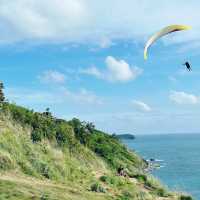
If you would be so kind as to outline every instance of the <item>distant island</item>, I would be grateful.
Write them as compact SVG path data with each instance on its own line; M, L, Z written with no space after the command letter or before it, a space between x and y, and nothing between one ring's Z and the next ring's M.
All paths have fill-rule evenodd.
M119 134L121 135L117 135L115 136L119 139L127 139L134 140L135 138L136 137L132 134Z

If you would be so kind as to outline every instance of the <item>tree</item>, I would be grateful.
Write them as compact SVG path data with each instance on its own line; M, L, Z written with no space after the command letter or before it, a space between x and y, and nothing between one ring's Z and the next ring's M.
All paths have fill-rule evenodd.
M52 115L50 111L50 108L46 108L45 112L43 112L43 116L44 115L48 117L52 117Z
M86 122L82 122L78 119L77 118L73 118L69 123L73 128L74 130L75 136L80 142L82 144L86 145L88 138L88 137L90 133L88 129L87 127L86 129L86 124L87 124Z
M3 91L4 87L3 82L0 82L0 103L3 103L5 100L4 92Z
M85 127L88 131L89 133L93 133L95 129L95 125L93 123L89 122L87 122L85 126Z

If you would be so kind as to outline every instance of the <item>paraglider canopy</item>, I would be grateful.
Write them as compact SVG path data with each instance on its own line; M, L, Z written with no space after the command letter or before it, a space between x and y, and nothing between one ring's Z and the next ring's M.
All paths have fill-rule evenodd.
M155 41L164 36L173 32L185 30L188 30L192 28L190 26L180 25L171 25L169 26L168 26L162 29L150 37L150 38L147 42L144 49L144 57L145 61L147 59L148 49Z

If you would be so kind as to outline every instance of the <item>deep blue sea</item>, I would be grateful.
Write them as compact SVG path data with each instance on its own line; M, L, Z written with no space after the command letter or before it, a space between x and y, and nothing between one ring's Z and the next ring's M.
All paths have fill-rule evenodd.
M136 136L136 140L124 140L124 142L129 148L133 149L145 159L153 158L164 161L160 162L163 167L153 172L152 171L153 175L160 179L163 184L167 185L171 189L177 191L185 191L193 196L196 200L200 200L200 134L171 134L167 135L156 135Z

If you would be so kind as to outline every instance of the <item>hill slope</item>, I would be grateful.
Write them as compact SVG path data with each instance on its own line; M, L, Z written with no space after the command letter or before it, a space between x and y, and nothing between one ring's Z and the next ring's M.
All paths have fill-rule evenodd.
M185 199L189 198L170 192L159 183L155 179L144 172L147 163L132 151L130 151L115 138L95 129L93 124L79 121L78 119L74 119L68 122L64 120L54 118L49 111L42 113L37 113L12 104L5 103L1 108L0 121L0 199L23 200L33 199L36 200L94 200L105 200L114 199L119 200L144 199L148 200L159 199ZM119 169L123 169L123 174L119 176Z

